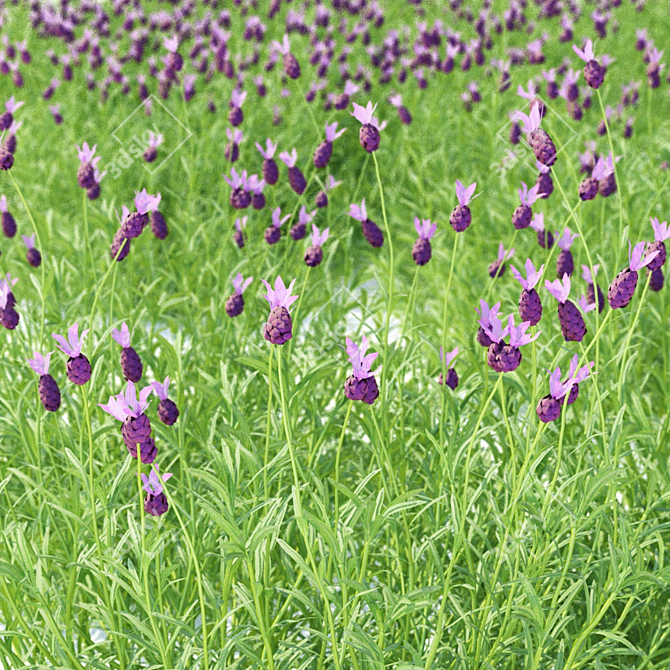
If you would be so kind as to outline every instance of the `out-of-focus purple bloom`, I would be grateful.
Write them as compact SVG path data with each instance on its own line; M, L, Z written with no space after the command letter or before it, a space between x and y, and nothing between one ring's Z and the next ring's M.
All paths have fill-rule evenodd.
M94 167L101 158L100 156L94 158L95 153L97 146L97 144L90 149L86 141L81 148L77 145L75 145L77 149L78 157L81 163L89 163Z
M369 343L365 335L363 335L360 349L348 336L346 339L346 350L348 355L348 359L353 368L353 376L358 380L366 379L381 371L381 367L377 368L374 373L370 370L375 359L378 357L379 353L377 352L366 355Z
M279 158L290 168L294 167L297 161L298 156L297 155L297 151L294 147L290 153L286 151L280 153Z
M445 357L442 345L440 348L440 358L445 368L448 369L453 361L459 353L459 347L455 347L452 351L447 353Z
M236 277L232 281L233 286L236 294L242 295L246 289L251 283L253 281L253 277L249 277L245 281L242 274L238 273Z
M291 215L289 214L281 218L281 208L277 207L272 213L272 225L277 228L278 228L289 219Z
M566 227L561 238L557 241L557 245L564 251L569 251L575 239L579 238L579 233L572 234L567 227Z
M313 230L311 237L312 245L317 246L322 246L328 238L329 234L329 227L325 228L321 233L318 227L314 224L312 224Z
M262 147L257 141L256 146L257 150L260 152L264 159L268 160L273 158L277 148L277 145L273 144L269 137L266 141L266 148L264 151Z
M365 204L365 199L363 199L361 205L351 204L349 212L347 214L358 221L363 222L367 220L367 214Z
M137 211L142 215L146 214L150 211L157 211L161 200L161 194L152 195L148 194L145 187L141 192L136 191L134 200Z
M631 243L629 239L629 268L632 270L637 271L648 265L658 255L658 251L653 252L646 256L644 256L647 243L643 241L634 246L631 253Z
M130 346L130 332L128 327L125 321L122 325L120 330L113 329L111 335L114 340L121 346L125 348Z
M654 238L656 242L662 242L669 238L670 238L670 230L668 226L667 222L659 223L658 218L652 217L650 218L654 232Z
M326 121L325 128L325 134L327 142L332 142L346 132L347 128L343 128L338 131L337 128L338 123L334 122L333 124L328 124Z
M434 235L437 227L435 223L431 223L430 219L420 219L415 216L414 221L415 228L420 239L424 239L430 241Z
M570 277L567 273L563 275L563 280L557 279L552 282L545 280L545 288L563 305L568 299L571 287L571 281Z
M34 358L32 359L28 359L28 364L35 373L41 376L49 374L50 360L53 351L43 355L39 352L33 352Z
M599 268L599 264L595 264L593 267L593 275L589 267L590 266L582 265L582 277L585 282L589 284L593 284L595 280L595 276Z
M596 302L589 304L587 300L586 296L582 295L578 302L580 308L584 313L588 313L590 311L595 310L596 306Z
M71 358L75 358L81 354L82 344L84 338L90 330L86 329L81 334L81 339L78 335L78 325L76 322L68 331L68 337L67 341L63 336L55 333L51 333L55 340L59 343L58 348Z
M542 194L538 194L539 187L537 184L530 189L528 189L527 185L522 181L522 188L517 190L518 192L521 204L530 207L534 204L537 199L541 197Z
M472 183L471 185L466 188L460 181L461 180L456 180L456 193L458 201L461 206L467 206L471 201L476 188L476 182Z
M143 487L146 492L152 496L157 497L163 492L163 484L171 477L173 473L166 473L160 476L160 477L153 468L148 477L145 473L141 473L141 477L143 482Z

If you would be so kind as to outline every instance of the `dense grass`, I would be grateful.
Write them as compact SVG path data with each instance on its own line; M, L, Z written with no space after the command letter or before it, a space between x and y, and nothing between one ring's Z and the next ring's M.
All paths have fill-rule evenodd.
M223 154L230 81L216 78L187 105L174 92L165 106L194 134L153 177L137 161L116 180L106 176L98 202L84 202L76 181L76 142L97 143L103 166L119 149L111 134L139 103L114 91L104 106L75 71L76 85L57 92L65 123L56 127L40 94L52 77L42 42L27 27L25 7L7 9L7 30L13 39L28 39L35 63L26 69L15 167L0 180L22 235L31 232L31 212L42 244L43 268L29 269L19 239L3 240L0 270L16 276L20 328L2 332L0 476L3 499L0 592L3 667L332 668L666 668L670 575L664 561L668 530L668 297L646 291L646 271L630 308L588 316L584 347L562 341L554 299L541 290L546 314L518 372L495 377L474 338L479 297L501 300L504 315L515 312L520 288L509 272L492 283L486 272L500 242L515 247L517 268L529 255L553 280L556 252L540 249L531 230L514 233L510 220L521 181L534 182L532 171L520 164L501 179L489 166L506 155L495 135L521 101L512 90L502 95L481 69L436 76L422 93L411 80L401 90L415 122L403 127L378 86L370 96L389 123L376 156L394 249L393 298L389 312L389 243L373 251L345 209L365 197L370 217L384 226L374 161L358 146L358 125L347 113L308 108L301 94L309 82L289 83L280 127L270 123L281 84L275 71L268 99L248 94L240 166L258 173L262 160L252 143L271 137L285 151L296 145L306 176L326 119L350 128L337 143L328 171L343 181L314 222L331 230L322 266L308 271L302 260L305 245L285 237L272 249L262 239L272 205L294 213L301 204L282 177L261 213L250 210L245 250L234 245ZM612 197L577 206L578 150L594 135L601 112L597 96L581 123L567 122L577 135L554 167L555 193L536 205L549 229L582 228L573 250L576 265L600 262L599 282L603 289L626 263L627 240L651 239L650 214L666 220L670 203L660 162L670 158L667 83L651 95L643 86L632 140L622 140L622 125L611 127L621 190ZM126 320L145 365L144 382L169 376L181 416L173 429L161 425L150 408L161 471L175 473L167 486L172 509L158 520L143 515L136 464L122 444L117 423L95 406L122 389L118 348L109 333ZM37 397L36 378L25 362L33 350L50 351L52 332L64 333L73 322L91 330L84 349L94 365L93 381L81 390L66 382L64 357L55 353L52 371L64 392L61 412L45 416ZM644 65L634 47L634 29L646 24L658 47L669 46L667 10L654 2L640 15L627 3L615 13L621 28L597 48L616 57L601 91L603 104L617 104L621 83L644 78ZM145 231L123 263L112 266L108 248L118 223L114 213L141 187L160 193L171 236L161 243ZM548 391L548 369L588 349L596 373L557 424L540 425L534 407ZM349 371L342 345L367 333L384 369L384 395L372 407L347 401L341 389ZM268 310L260 280L277 276L296 281L293 342L273 350L260 333ZM458 240L448 223L456 179L478 183L472 226ZM438 222L433 261L417 270L411 258L415 215ZM222 310L236 272L254 276L243 315L233 321ZM437 384L440 344L463 351L455 362L461 382L455 394ZM467 114L458 97L470 80L479 79L484 101ZM152 118L137 114L128 136L169 120L157 107ZM545 123L560 148L572 135L551 113ZM553 39L545 48L549 67L574 54ZM414 20L404 4L388 8L387 28ZM496 56L526 36L504 34L493 49ZM538 71L513 67L513 89ZM317 174L304 197L309 209L324 174ZM305 62L306 39L293 35L294 52ZM2 100L14 93L7 77L1 77ZM587 288L575 272L573 300ZM576 37L592 31L585 19L576 27ZM601 154L610 148L605 136L597 141ZM429 7L427 19L444 15L437 7ZM207 112L209 95L220 111Z

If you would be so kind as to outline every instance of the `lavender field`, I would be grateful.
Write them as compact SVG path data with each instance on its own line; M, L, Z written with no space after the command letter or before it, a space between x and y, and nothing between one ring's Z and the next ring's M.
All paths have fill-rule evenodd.
M93 669L444 670L667 669L670 656L670 569L664 561L670 537L670 347L666 251L670 198L670 5L652 0L172 0L168 2L117 0L4 0L0 6L0 475L0 667Z

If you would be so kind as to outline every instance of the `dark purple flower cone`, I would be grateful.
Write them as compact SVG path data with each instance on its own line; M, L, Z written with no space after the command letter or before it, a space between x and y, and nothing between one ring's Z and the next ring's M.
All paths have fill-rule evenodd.
M139 236L142 232L148 221L148 218L146 214L141 214L138 212L131 212L123 221L121 225L121 229L125 237L129 239L133 239Z
M57 383L50 374L45 374L40 377L38 386L39 390L40 400L46 411L53 412L57 411L60 407L61 403L61 394Z
M356 379L352 374L345 382L344 387L345 396L351 400L359 400L372 405L379 395L379 391L375 377L373 376L360 380Z
M412 117L408 109L404 106L400 106L398 109L398 115L402 123L409 126L412 122Z
M609 175L599 182L599 192L602 197L608 197L615 193L617 189L616 179L614 173L609 174Z
M273 226L269 226L264 233L264 238L267 243L271 245L275 244L280 241L281 233L280 228Z
M598 89L603 83L605 74L605 70L596 60L590 60L584 68L584 75L588 86L594 89Z
M141 463L145 464L149 464L153 463L157 455L157 448L152 437L149 434L149 436L139 439L130 446L128 442L124 439L128 451L133 458L137 458L137 445L139 442L140 448ZM122 427L122 435L123 433L123 425Z
M4 131L10 128L12 124L13 120L13 116L11 112L5 110L0 116L0 131Z
M495 278L504 275L506 269L506 265L500 260L496 260L489 265L488 269L488 273L491 278Z
M306 185L306 181L304 176L300 169L296 166L288 168L288 176L289 184L296 194L301 195L305 191Z
M15 133L7 137L4 142L2 146L6 148L7 151L11 154L15 153L17 143Z
M530 133L530 143L534 154L537 160L545 166L550 167L556 162L557 153L555 145L549 135L543 129L539 128Z
M93 165L89 162L84 162L80 164L77 173L77 180L80 187L86 189L91 188L95 183L95 174Z
M317 168L325 168L328 164L332 155L333 147L333 143L325 139L316 149L313 158L314 166Z
M519 348L509 345L504 345L498 356L498 363L501 372L512 372L518 368L522 360L522 355Z
M87 196L89 200L95 200L99 197L101 192L100 185L99 183L95 183L93 187L87 189Z
M519 230L527 228L530 224L532 220L532 212L531 207L524 205L519 205L515 210L512 216L512 222L515 229Z
M263 178L267 185L275 185L277 182L279 177L279 173L277 165L273 158L264 160L262 168Z
M174 71L177 72L181 70L183 66L183 57L177 52L171 52L168 56L168 68Z
M170 398L165 398L160 401L158 405L158 416L161 422L162 422L166 425L171 426L177 421L180 413L175 403Z
M554 234L548 231L546 229L537 231L537 237L538 243L542 248L551 249L554 243Z
M579 395L579 385L575 383L571 386L570 391L567 398L567 404L570 405L574 403L577 399ZM560 400L562 404L565 398L565 397Z
M380 142L380 134L377 128L371 124L365 124L361 126L359 133L359 140L361 145L368 153L372 153L378 149Z
M7 212L2 212L2 227L3 233L6 237L11 238L15 236L17 229L16 223L11 213Z
M157 151L156 147L151 146L146 149L143 154L144 160L149 163L153 162L157 156Z
M491 342L488 348L487 355L487 363L495 372L503 372L500 355L506 345L503 340L499 343Z
M167 512L169 508L168 501L163 491L156 496L148 493L144 503L144 507L145 513L155 517L161 516Z
M67 376L70 381L75 384L81 386L87 383L91 378L92 371L90 362L85 355L79 354L76 358L69 357L67 363Z
M596 303L596 291L593 284L588 284L587 287L586 299L588 304L591 305ZM604 308L605 301L604 296L602 290L599 285L595 285L597 286L597 299L598 301L597 306L600 314Z
M632 298L636 288L638 280L638 275L636 271L627 268L619 273L609 286L607 296L611 309L623 308L627 307Z
M446 385L453 390L455 390L459 383L459 379L457 374L454 368L450 368L447 372L447 380ZM441 386L443 383L443 373L439 374L438 382Z
M138 417L129 417L122 423L121 432L125 445L136 459L136 445L144 443L151 435L151 426L150 421L147 415L143 413Z
M294 241L298 241L304 238L306 234L306 224L298 222L292 226L289 233L291 237Z
M127 347L122 349L120 362L123 376L127 380L136 383L141 379L143 371L143 365L139 356L132 347Z
M510 139L510 143L514 145L518 144L522 133L519 124L513 122L510 127L510 132L509 137Z
M581 342L587 331L583 317L577 306L569 300L564 303L558 303L558 315L561 328L565 341L570 341Z
M539 295L534 288L529 291L524 289L521 294L519 302L519 312L522 323L523 322L529 321L531 326L535 326L541 320L543 309Z
M488 348L492 344L492 340L491 340L482 326L479 325L476 337L478 343L483 347Z
M27 261L31 266L35 268L39 267L42 261L41 253L36 248L32 248L27 251L27 256L26 254Z
M5 307L5 309L0 309L0 322L3 327L9 330L14 330L17 326L19 322L20 317L17 311L12 307Z
M0 148L0 169L6 171L12 168L14 161L13 151L12 153L7 146L3 145Z
M252 193L252 207L256 210L261 210L265 207L266 203L265 195L261 192L257 193Z
M232 107L229 112L228 116L228 120L232 127L238 127L242 123L244 119L244 115L242 109L238 107Z
M561 250L557 258L556 265L556 269L558 278L562 279L564 274L566 273L570 276L574 273L574 261L573 256L570 250Z
M554 188L553 179L552 181L551 173L542 173L538 175L536 183L538 187L538 193L543 194L541 197L543 199L548 199L553 192Z
M661 291L664 285L664 275L662 270L663 269L659 268L652 271L650 279L649 288L653 291L657 292Z
M228 143L224 150L224 158L229 162L234 163L238 160L239 156L239 145L235 143Z
M169 230L166 222L162 214L157 210L151 212L150 221L151 230L155 237L160 240L164 240L169 234Z
M230 203L233 208L240 210L245 209L249 206L251 202L251 198L250 194L241 187L239 187L232 191L230 197Z
M240 249L244 248L245 244L245 237L242 231L235 229L233 233L233 239L235 243Z
M561 401L554 399L551 395L547 395L541 399L538 404L536 410L538 417L543 423L547 423L555 421L560 416L561 410Z
M296 58L293 54L289 53L284 55L283 62L284 70L287 76L294 80L299 78L301 74L300 66Z
M306 250L304 257L304 261L308 267L315 267L319 265L322 261L323 257L323 252L321 247L317 245L312 245Z
M118 256L118 261L124 260L129 254L131 243L130 239L125 238L121 229L119 229L113 239L110 251L110 257L114 260ZM119 250L121 251L119 255Z
M328 206L328 198L326 192L322 190L317 193L315 200L315 205L319 208L324 208Z
M645 258L656 251L660 252L647 266L648 271L653 271L661 268L665 264L666 258L666 248L663 241L654 241L648 248L645 254Z
M280 306L272 308L267 322L264 327L264 338L274 344L282 345L292 337L292 320L287 308Z
M413 245L412 256L415 263L420 266L427 264L431 260L432 254L432 250L430 241L422 238L418 238Z
M470 226L472 218L471 217L471 212L468 206L458 204L452 211L450 217L450 223L453 229L457 232L463 232Z
M378 248L383 245L384 238L383 233L376 223L369 219L367 219L361 223L363 234L365 238L371 246Z
M588 177L580 183L578 191L579 192L579 196L582 201L586 201L593 200L598 193L599 189L599 184L596 178Z
M6 300L5 309L12 308L14 308L16 304L16 300L14 295L10 290L7 294Z
M234 317L239 316L243 311L244 307L244 303L243 294L234 293L225 301L225 311L229 317Z

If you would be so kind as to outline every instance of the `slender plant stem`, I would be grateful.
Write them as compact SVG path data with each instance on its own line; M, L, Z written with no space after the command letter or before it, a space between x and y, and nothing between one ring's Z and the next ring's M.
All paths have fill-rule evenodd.
M273 393L272 378L272 367L274 348L275 344L271 344L268 366L268 403L266 429L266 434L264 460L264 491L265 501L267 501L269 495L268 482L269 450L271 425L272 411L272 397Z
M88 213L88 199L86 190L82 188L83 194L83 204L84 226L85 243L91 266L95 282L97 283L97 273L92 253L89 234Z
M339 440L336 453L335 474L335 480L336 484L339 484L340 474L340 459L345 433L348 423L354 401L349 400L348 405ZM336 485L334 494L335 498L335 525L336 533L339 523L339 489Z

